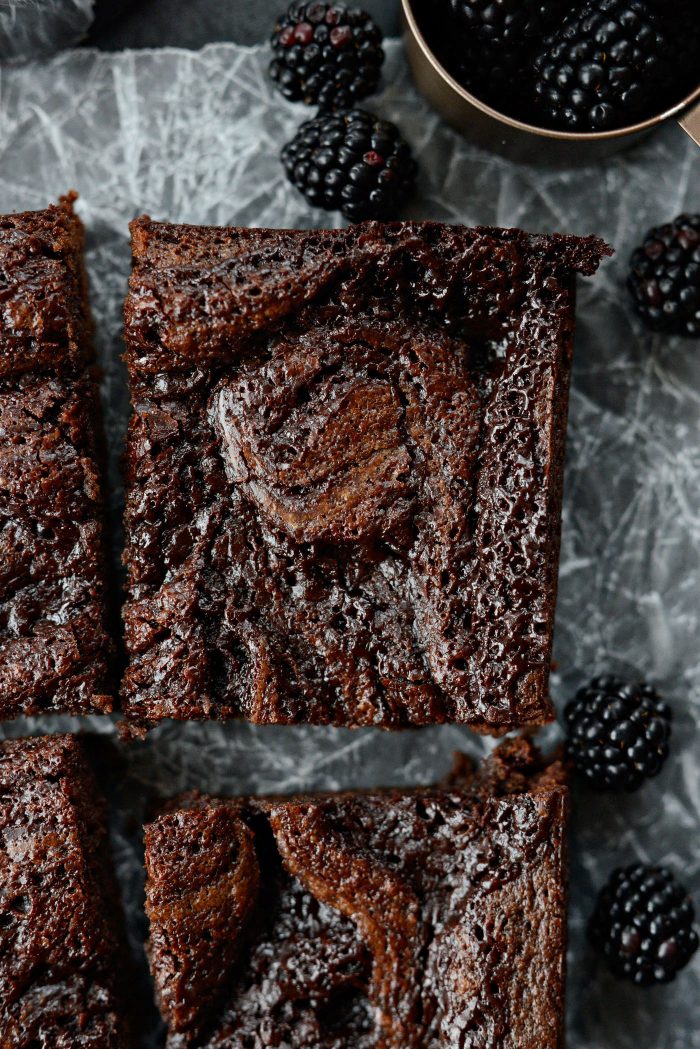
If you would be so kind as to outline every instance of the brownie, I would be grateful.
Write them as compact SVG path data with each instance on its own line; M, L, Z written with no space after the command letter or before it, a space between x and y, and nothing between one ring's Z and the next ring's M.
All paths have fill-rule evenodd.
M100 418L83 256L83 229L68 197L44 210L0 217L0 575L0 720L28 714L62 711L77 714L111 710L107 674L111 651L105 623L103 527L97 432Z
M127 354L133 405L127 452L126 563L129 595L124 614L129 663L123 683L123 705L129 719L244 718L254 722L396 727L453 721L494 733L552 719L547 687L556 589L563 457L575 304L575 273L592 273L608 249L600 240L414 223L304 232L164 225L143 217L132 223L133 267L125 310Z
M448 784L430 789L243 799L190 798L173 803L146 828L147 910L150 921L149 956L171 1048L238 1049L261 1045L301 1049L439 1049L558 1049L562 1046L566 926L566 833L568 794L561 765L544 763L532 744L522 739L504 742L477 774L464 763Z
M65 735L0 743L0 1045L5 1049L128 1049L128 1033L115 983L117 971L123 970L117 918L119 907L109 861L104 809L76 737Z

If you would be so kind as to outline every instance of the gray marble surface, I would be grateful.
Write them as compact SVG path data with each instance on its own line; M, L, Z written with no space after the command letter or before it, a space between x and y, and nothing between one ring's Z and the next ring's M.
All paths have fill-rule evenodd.
M569 1049L700 1049L700 956L671 987L642 992L608 978L585 943L584 926L597 888L614 865L638 860L669 863L700 900L700 351L697 344L649 335L631 313L624 288L625 259L647 226L700 204L700 154L673 125L610 161L553 172L511 164L467 144L437 119L413 89L399 44L390 42L383 88L371 106L402 126L420 161L419 191L406 216L601 234L619 250L594 280L581 282L577 347L573 379L553 694L559 707L590 674L610 669L654 680L676 712L672 754L661 776L632 797L614 798L576 790L573 833L569 1019ZM0 85L0 211L41 206L69 187L76 187L88 233L88 257L110 447L114 520L119 517L119 460L128 405L121 356L121 307L130 262L125 223L139 211L180 221L282 226L334 225L341 217L312 211L284 180L277 153L307 112L280 100L266 78L267 50L215 43L198 52L166 49L108 54L86 48L4 71ZM60 719L1 725L0 736L60 728L90 729L112 745L118 771L109 777L114 811L113 838L136 956L144 935L138 826L152 796L194 787L220 792L283 791L430 780L443 774L456 747L475 753L488 746L458 727L393 734L298 728L263 729L242 725L163 725L141 745L118 747L110 719ZM158 1045L155 1020L146 1047ZM119 537L115 528L113 554L118 557Z

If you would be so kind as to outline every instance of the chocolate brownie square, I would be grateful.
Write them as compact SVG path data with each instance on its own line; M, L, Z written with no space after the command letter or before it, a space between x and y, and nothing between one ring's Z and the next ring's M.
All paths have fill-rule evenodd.
M115 982L124 972L118 930L119 903L109 862L104 809L76 738L65 735L0 743L0 1044L5 1049L127 1049L129 1038Z
M168 1049L194 1045L202 1049L235 1049L265 1045L304 1049L440 1049L560 1049L563 1043L566 924L566 833L568 794L560 764L545 765L532 744L522 739L505 742L476 774L463 764L447 786L430 789L241 800L195 797L171 806L146 828L147 908L151 926L149 953L161 1008L169 1027Z
M127 717L146 723L165 718L245 718L254 722L396 727L452 721L495 733L552 719L547 689L556 588L562 476L577 272L592 273L607 250L600 240L415 223L308 232L205 228L164 224L141 218L132 224L133 266L125 313L133 414L128 441L125 634L130 660L122 688Z
M28 714L62 711L78 714L111 710L107 674L111 648L105 625L102 497L97 459L99 412L83 254L83 228L72 208L72 197L44 210L0 217L0 720Z

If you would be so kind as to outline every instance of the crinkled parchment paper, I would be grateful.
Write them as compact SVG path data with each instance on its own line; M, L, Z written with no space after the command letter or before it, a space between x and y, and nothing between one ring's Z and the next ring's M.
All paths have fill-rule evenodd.
M661 776L632 797L610 798L576 790L571 918L569 1042L571 1049L700 1049L700 955L671 987L641 993L604 975L585 943L584 924L597 887L615 865L638 860L669 863L700 900L700 348L697 343L648 335L632 315L623 288L627 256L646 227L700 204L700 154L678 128L670 125L635 149L605 163L557 173L520 167L467 145L432 114L411 85L399 44L389 44L384 90L372 107L402 125L421 161L420 191L408 214L414 217L602 234L619 250L595 280L581 282L570 430L553 695L560 706L591 673L611 669L650 678L665 692L676 712L672 754ZM267 51L215 44L198 53L169 50L122 54L66 53L45 62L4 68L0 80L0 211L41 207L70 187L80 191L79 209L88 227L88 257L111 450L111 479L115 492L127 404L120 354L120 312L130 262L125 223L137 213L197 223L304 226L338 223L338 217L311 212L285 181L276 155L308 111L283 102L266 80ZM430 780L442 775L456 746L474 753L486 746L464 730L450 727L391 735L318 729L166 724L145 743L120 749L114 839L134 942L144 935L138 828L145 797L196 787L219 792L280 791ZM46 728L46 722L6 724L7 736ZM113 737L112 722L92 717L86 727ZM50 728L85 728L74 719L56 718Z

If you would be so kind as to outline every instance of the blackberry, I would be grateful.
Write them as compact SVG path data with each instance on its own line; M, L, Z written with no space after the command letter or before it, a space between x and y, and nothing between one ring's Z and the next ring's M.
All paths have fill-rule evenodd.
M317 106L324 111L347 109L374 91L379 81L384 57L381 32L370 16L364 11L341 4L316 3L292 4L285 15L278 18L271 40L274 56L269 68L270 75L287 99Z
M595 947L602 952L615 975L643 986L671 981L688 962L698 947L698 935L694 925L695 910L691 899L669 870L638 864L614 871L609 881L601 891L589 925L589 936Z
M323 114L302 124L294 139L284 147L281 156L288 177L312 205L332 210L339 209L350 221L392 218L414 187L417 168L409 147L394 124L380 120L367 111L359 109L337 114Z
M700 214L682 214L671 222L649 230L642 244L633 253L630 260L630 270L627 282L637 311L651 329L665 333L696 337L700 336Z
M631 684L611 676L595 678L588 686L581 689L565 708L564 717L567 730L567 752L577 770L595 788L600 790L635 791L645 779L658 774L668 754L672 711L652 687L645 683Z
M535 120L558 129L580 132L602 131L623 126L659 111L670 93L673 82L674 58L673 49L660 19L644 0L588 0L580 11L574 11L545 41L534 61Z
M564 0L449 0L454 18L454 30L451 48L454 66L463 85L479 97L495 105L512 108L518 95L513 90L513 81L521 79L537 44L553 27L567 9Z
M698 56L700 52L700 4L695 0L673 0L673 4L667 0L649 0L650 5L658 16L662 24L666 36L670 39L674 52L674 69L677 74L677 88L676 96L670 102L678 101L696 87L698 82Z

